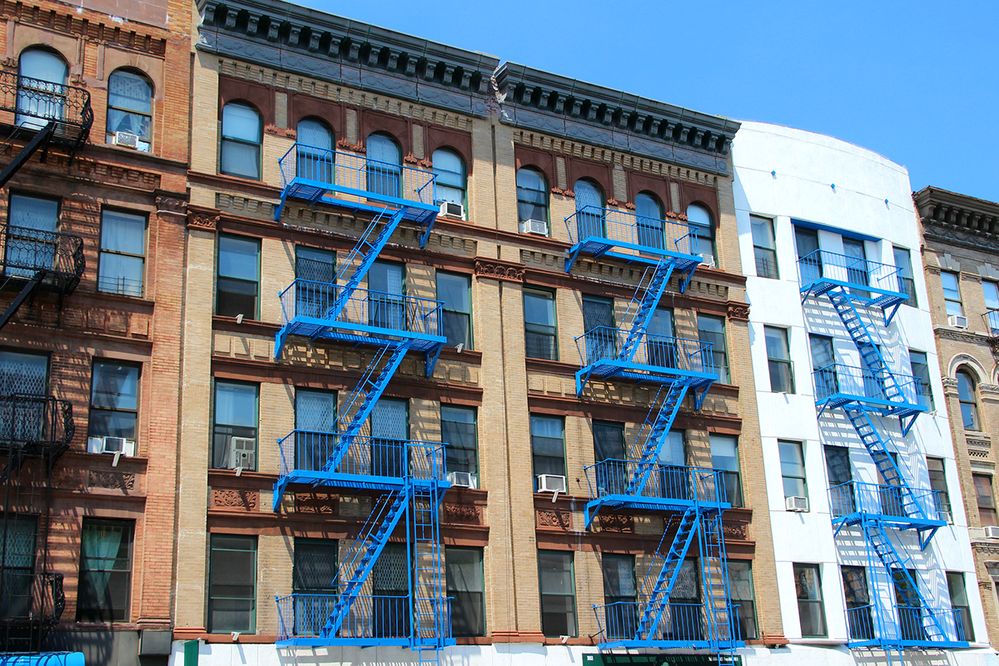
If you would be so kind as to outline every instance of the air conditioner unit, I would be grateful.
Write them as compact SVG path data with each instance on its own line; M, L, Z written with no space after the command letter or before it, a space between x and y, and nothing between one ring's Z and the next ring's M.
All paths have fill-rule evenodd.
M440 202L440 212L442 215L464 219L465 216L463 204L447 201Z
M100 454L120 454L127 457L135 455L135 444L134 440L120 437L108 436L96 436L88 438L88 452Z
M947 324L951 327L963 329L967 329L968 325L968 320L966 316L960 315L949 315L947 318Z
M809 501L807 497L795 496L785 497L785 507L788 512L809 512Z
M701 263L705 265L706 267L711 268L716 268L716 263L715 259L712 255L707 257L703 257Z
M985 526L983 529L985 538L992 539L999 539L999 526Z
M133 149L137 149L139 144L139 139L138 135L128 132L118 131L113 134L112 143L117 146L125 147Z
M567 490L566 477L561 475L541 474L537 476L538 492L566 493Z
M448 473L448 480L453 487L477 488L477 476L470 472L453 471Z
M255 438L237 437L231 438L231 447L229 463L229 467L233 469L255 469L255 458L256 442Z
M548 236L548 225L545 220L529 219L520 222L520 233L527 233Z

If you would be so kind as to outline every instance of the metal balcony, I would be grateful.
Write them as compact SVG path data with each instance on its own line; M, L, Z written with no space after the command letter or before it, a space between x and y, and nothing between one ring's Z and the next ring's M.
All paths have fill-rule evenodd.
M798 271L802 301L810 296L817 297L837 287L847 289L852 299L875 306L887 311L896 308L908 298L900 269L894 266L822 250L816 250L798 259Z
M583 368L577 372L577 383L581 375L608 378L617 377L663 383L675 381L679 379L689 383L692 388L706 390L718 377L711 343L644 332L638 333L633 355L629 359L624 351L630 331L626 329L598 325L575 339Z
M82 88L21 76L16 71L2 70L0 74L0 120L3 124L16 127L18 132L29 133L39 131L51 123L55 125L51 140L75 150L88 139L94 118L89 91Z
M629 212L592 206L585 206L564 219L571 245L565 268L570 270L578 255L582 253L598 257L609 257L631 262L654 265L664 258L671 260L679 273L687 274L686 281L703 259L693 251L697 244L697 233L693 226L685 222L674 220L648 217Z
M637 602L621 601L602 605L594 605L593 609L597 619L600 646L606 648L679 648L730 649L742 646L739 623L734 621L733 635L710 640L707 611L704 603L690 602L672 602L668 603L654 635L648 638L639 638L639 620L645 604ZM733 604L728 607L734 612L738 612L738 605Z
M75 427L71 403L48 396L24 395L0 395L0 454L34 457L58 455L67 449L75 433Z
M287 199L296 199L313 204L322 203L358 210L381 212L387 207L402 210L404 219L421 224L432 225L439 211L435 190L435 175L430 171L369 159L366 155L310 146L296 142L278 161L281 178L281 203L274 218L279 220Z
M667 465L655 463L647 465L638 460L606 459L584 468L589 494L589 501L584 509L588 517L602 507L626 506L637 509L682 511L695 506L704 510L724 510L732 507L728 500L724 480L720 471L706 468ZM635 481L645 476L644 484Z
M0 653L15 652L36 652L41 650L48 632L59 623L65 607L65 599L62 574L50 573L33 573L25 569L4 567L0 571Z
M26 282L38 277L41 285L62 293L71 293L79 283L85 268L82 237L8 225L0 226L0 274L5 280L17 283Z
M921 488L913 488L903 485L890 485L851 481L830 487L829 496L833 525L838 529L844 526L857 525L865 521L877 521L899 529L925 530L938 528L946 525L944 498L943 492Z
M999 308L990 308L982 315L988 337L996 338L999 337Z
M883 612L876 604L865 604L846 609L849 634L848 645L852 648L877 647L882 649L927 648L955 648L968 647L967 619L962 609L948 608L930 608L922 606L895 606ZM945 634L939 635L935 629L928 631L931 624L931 616L942 622Z
M911 375L893 372L889 375L875 372L867 368L843 364L830 364L813 371L816 404L820 415L827 409L855 405L886 416L904 417L929 411L928 388L922 380Z

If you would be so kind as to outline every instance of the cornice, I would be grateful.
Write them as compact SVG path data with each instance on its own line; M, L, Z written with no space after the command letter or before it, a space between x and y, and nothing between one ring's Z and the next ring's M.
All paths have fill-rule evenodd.
M496 73L496 82L502 122L518 127L579 140L686 166L726 175L730 172L728 158L731 142L740 126L737 122L541 71L517 63L504 63Z
M452 47L281 1L269 0L198 0L197 4L201 17L198 33L197 49L267 66L280 63L283 70L352 86L442 108L480 116L486 116L491 93L489 80L499 63L496 57Z
M930 186L913 194L913 198L924 226L927 237L940 242L973 247L979 249L984 246L993 249L999 249L999 203L973 197Z

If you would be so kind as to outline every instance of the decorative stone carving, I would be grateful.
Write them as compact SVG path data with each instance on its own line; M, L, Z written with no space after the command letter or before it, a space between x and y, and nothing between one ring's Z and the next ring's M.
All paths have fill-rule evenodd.
M412 153L407 153L403 158L404 163L409 164L415 165L419 162L418 158Z
M91 487L95 487L112 489L124 491L131 491L135 489L136 475L133 473L124 473L101 470L88 470L88 476L87 485Z
M723 522L723 531L726 539L743 540L748 540L748 524L744 522L735 523Z
M524 276L524 267L518 264L503 262L499 260L483 259L475 259L474 271L475 275L487 278L515 282L523 282Z
M730 302L727 306L727 315L729 319L740 321L748 321L750 314L750 305L743 303Z
M267 124L264 129L264 132L271 135L293 139L297 139L297 134L296 130L289 128L282 128L272 124Z
M203 213L188 213L187 224L188 228L199 229L214 232L217 228L218 223L220 220L220 215L211 215Z
M481 507L475 505L458 503L443 503L443 522L454 524L467 524L478 525L482 524L482 511Z
M187 201L181 198L162 195L158 195L155 200L158 214L167 214L186 215L187 211Z
M259 492L255 490L227 489L222 489L212 488L211 503L213 508L238 509L250 512L256 511L259 505Z
M366 149L363 143L351 143L347 138L342 138L337 141L336 146L337 148L361 154L365 154Z
M601 530L605 532L628 533L634 533L635 529L634 515L624 514L601 514L598 519Z
M572 529L572 514L568 511L557 509L538 509L536 512L536 523L539 528L553 528L567 531Z
M311 493L296 493L294 496L294 512L299 513L334 515L339 513L339 496L334 494L318 492Z

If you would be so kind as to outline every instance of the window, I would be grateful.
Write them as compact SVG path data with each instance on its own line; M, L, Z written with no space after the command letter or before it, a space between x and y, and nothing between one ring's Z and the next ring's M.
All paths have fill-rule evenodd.
M368 272L367 281L368 316L370 325L390 329L407 329L408 321L405 304L405 265L382 261L375 261Z
M665 233L663 215L663 207L659 199L653 193L641 192L635 196L638 242L642 246L660 249L665 249ZM670 250L678 249L671 246Z
M758 628L755 607L755 600L751 561L735 560L728 560L729 583L734 613L734 618L739 628L739 637L744 640L750 640L759 638Z
M981 430L977 406L976 391L976 383L968 371L964 370L958 370L956 376L959 402L961 413L963 426L965 430L972 430L976 431Z
M79 593L77 607L77 621L109 622L129 620L133 539L133 521L102 519L84 517L82 530Z
M212 468L229 469L240 467L256 470L255 457L258 420L258 386L254 384L217 380L215 384L214 399L214 418L212 448Z
M297 593L320 594L338 594L338 541L327 539L295 537L293 559L293 591Z
M835 365L835 354L832 337L814 334L809 334L809 343L816 397L823 400L838 391L838 380L837 369Z
M606 236L605 223L605 204L604 195L599 185L588 179L580 179L574 184L575 204L576 212L575 216L577 236L574 240L579 241L588 237L602 237Z
M260 180L261 171L262 120L257 110L247 104L235 102L224 105L222 112L221 147L220 152L220 173Z
M870 273L864 241L851 238L842 238L844 254L847 258L847 282L864 287L870 286ZM863 288L851 287L849 292L863 296L868 296L869 292Z
M599 462L605 460L621 460L626 458L626 449L623 423L593 420L592 424L595 460Z
M799 226L794 227L796 250L798 261L800 284L804 286L811 284L823 275L823 265L822 254L819 248L818 231Z
M334 135L332 129L323 121L317 118L308 117L300 120L297 124L296 130L297 140L297 151L295 169L295 176L330 184L334 183Z
M447 595L451 600L452 634L456 637L485 636L483 552L483 548L459 547L448 546L445 550Z
M33 606L33 581L37 524L37 517L12 514L0 523L0 537L4 546L0 555L0 571L2 575L3 593L0 597L0 618L29 618L35 610Z
M687 209L686 213L693 232L696 234L692 248L692 254L698 254L702 256L705 263L712 267L717 264L715 241L714 225L711 213L706 207L698 204L691 204Z
M765 326L764 330L770 379L772 392L787 393L795 393L795 387L792 362L790 361L787 329Z
M573 552L538 550L540 596L543 634L548 637L577 636Z
M478 475L477 436L477 413L475 408L441 404L441 417L442 439L446 446L446 468L448 472L468 472L474 475Z
M106 131L106 142L111 144L116 133L121 132L132 134L138 137L137 146L138 150L148 153L151 143L152 104L152 86L148 79L141 74L125 70L115 70L108 79L108 101Z
M564 444L564 420L560 417L530 415L530 421L533 467L534 476L545 474L566 476ZM535 477L535 490L537 490L537 481Z
M963 308L960 290L959 277L958 273L947 271L940 271L941 281L944 294L946 314L949 316L963 316Z
M147 221L146 216L105 209L102 213L101 234L101 245L98 274L98 291L138 297L143 295L145 240Z
M725 495L724 499L736 507L743 506L743 500L738 452L738 439L734 436L710 434L710 441L712 460L712 467L719 471L725 488Z
M874 626L867 577L865 568L860 566L841 566L841 574L847 611L849 637L854 640L870 640L874 638Z
M916 383L915 388L916 397L920 404L931 410L935 409L933 397L931 379L927 355L925 352L916 351L909 349L910 367L910 371Z
M952 523L951 510L951 506L947 484L945 469L945 463L942 458L928 457L926 459L929 478L930 483L930 487L934 494L934 503L935 509L939 512L946 512L947 516L943 517Z
M302 281L296 283L294 292L295 304L295 316L324 318L338 293L334 285L336 280L335 255L333 251L304 246L295 246L295 279Z
M663 367L675 367L678 363L678 350L674 332L673 311L669 308L660 307L653 312L648 324L646 336L646 346L647 362L652 365Z
M137 416L140 367L136 364L104 359L95 359L92 370L92 380L88 436L93 438L118 437L135 440L137 435Z
M899 289L908 296L904 304L914 307L918 307L916 292L914 281L910 250L894 245L893 250L894 262L898 272Z
M253 239L235 236L219 235L218 264L216 286L216 315L236 316L241 315L254 320L258 315L259 267L260 241Z
M637 589L635 571L635 557L631 555L604 553L601 558L601 562L605 608L605 639L632 639L636 633L638 620L637 605Z
M983 293L986 310L985 317L989 335L994 337L999 336L999 283L987 280L983 280Z
M946 575L950 602L952 608L955 612L955 623L958 629L958 640L973 642L975 638L973 625L970 613L970 605L968 600L965 574L961 572L947 572Z
M320 389L295 388L295 429L305 432L314 433L332 433L337 431L337 393L333 391Z
M908 577L892 576L895 600L898 614L899 633L902 640L915 641L923 641L927 640L926 628L924 624L924 613L918 589L918 585L915 569L907 568Z
M802 637L825 637L827 633L819 566L814 564L796 564L793 567L801 633Z
M981 523L984 526L990 526L999 524L993 491L993 480L991 474L973 474L973 480L976 493L977 504Z
M555 312L554 294L550 292L531 289L524 289L524 304L526 357L553 360L558 360L558 351Z
M585 295L582 298L583 323L586 364L592 363L606 359L613 358L617 355L618 343L617 331L614 327L614 304L612 299Z
M255 612L257 537L253 536L210 534L208 597L208 631L212 633L240 632L255 633Z
M372 441L372 473L376 475L396 477L402 477L407 469L407 462L405 441L409 439L410 430L408 401L404 399L383 398L375 404L370 417L370 430Z
M38 47L31 47L22 52L19 59L19 77L17 95L17 114L15 120L15 125L38 129L43 127L51 120L63 120L66 92L65 86L68 73L67 65L60 55L46 48Z
M305 246L295 246L295 275L296 279L308 280L318 282L332 283L336 281L336 256L333 251Z
M719 382L728 383L730 378L727 356L727 343L724 318L716 316L697 314L698 338L703 343L711 343L712 347L711 353L712 359L719 376Z
M855 499L852 484L847 486L852 480L852 471L848 447L827 445L823 447L831 508L834 515L845 515L853 512L855 505Z
M21 278L32 278L39 270L56 268L57 230L60 204L58 200L11 193L9 200L8 223L5 242L4 261L5 274Z
M517 172L516 178L518 213L518 220L522 224L530 220L541 221L548 230L549 215L548 210L548 187L545 179L541 172L531 168L520 168ZM546 231L546 235L550 232Z
M456 152L448 149L439 149L434 151L432 156L433 172L436 177L436 196L438 201L455 203L465 206L466 202L466 171L464 161Z
M402 154L398 144L391 136L383 133L374 133L367 138L366 147L367 158L366 163L367 191L388 197L397 198L402 198Z
M779 279L773 222L772 219L751 214L750 219L756 269L757 277Z
M373 600L371 613L373 617L373 636L380 638L392 638L407 637L410 629L409 590L409 571L406 544L400 543L388 543L384 548L373 568L371 575Z
M442 301L443 332L447 340L447 344L453 346L461 345L466 349L472 349L471 292L471 280L469 276L442 272L438 271L436 275L436 284L437 298Z
M806 475L803 454L803 445L799 442L778 440L778 444L784 493L785 498L790 497L808 497Z

